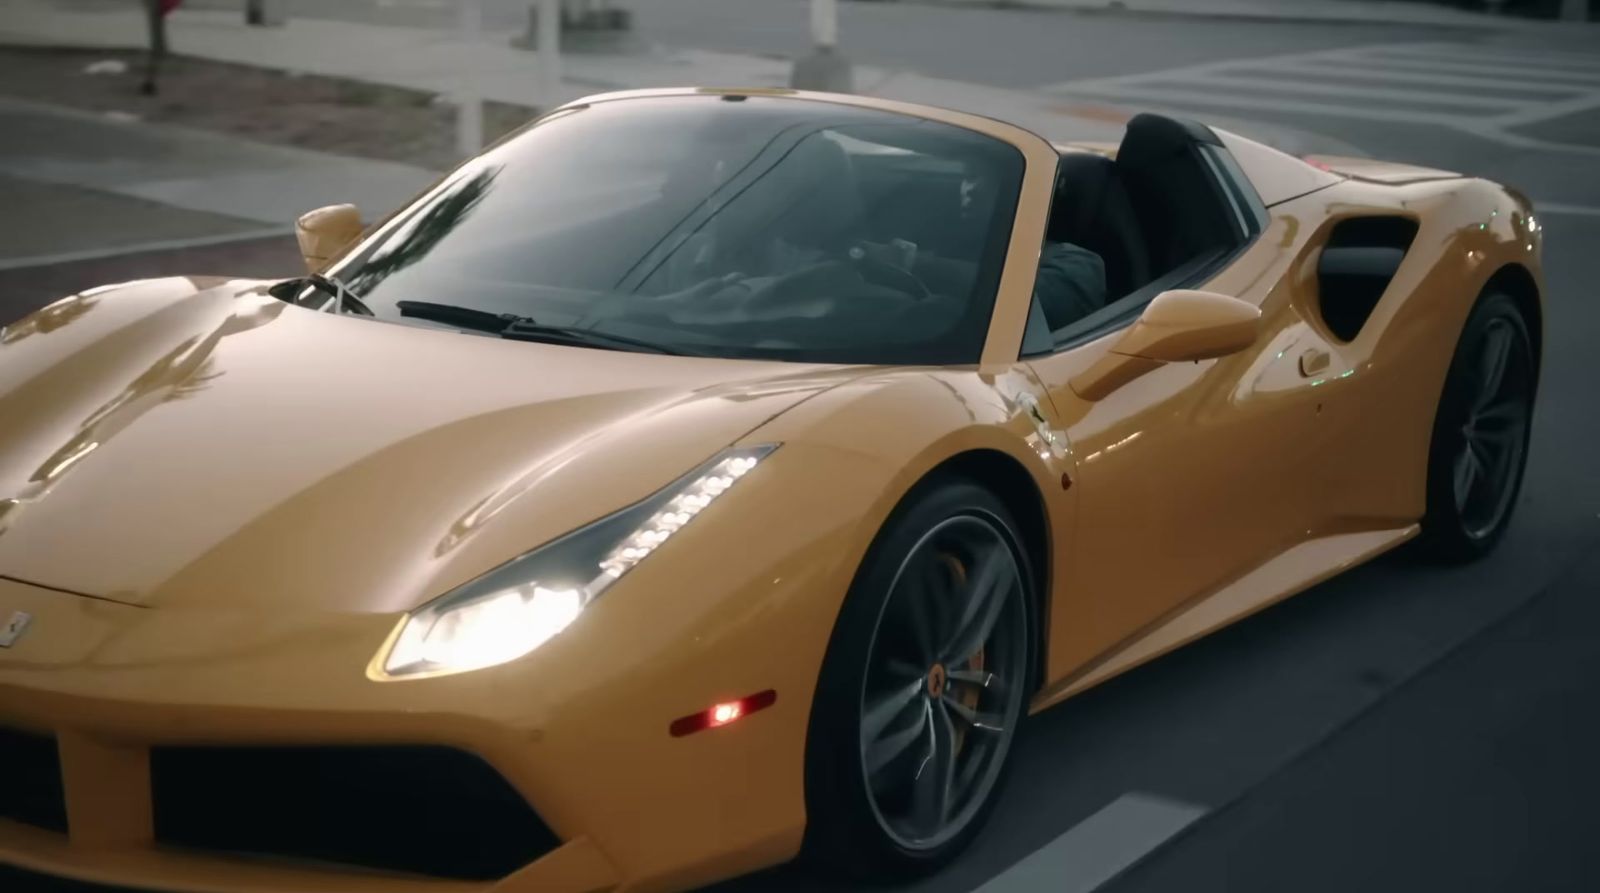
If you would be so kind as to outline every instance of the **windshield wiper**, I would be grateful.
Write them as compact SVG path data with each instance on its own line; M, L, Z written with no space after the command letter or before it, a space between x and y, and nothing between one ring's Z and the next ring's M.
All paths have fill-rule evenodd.
M403 317L410 317L448 324L479 331L500 334L510 325L524 321L532 323L531 319L513 314L500 314L463 306L421 301L402 300L395 303Z
M675 355L704 355L686 349L666 346L655 342L583 328L540 324L532 317L486 311L464 306L422 301L400 301L396 304L402 316L428 320L498 335L502 338L614 349L633 348L655 353Z
M297 288L310 286L335 298L329 312L340 313L346 307L351 307L360 314L368 316L374 315L370 308L349 289L348 285L333 277L318 273L313 273L305 277L291 280L283 284Z

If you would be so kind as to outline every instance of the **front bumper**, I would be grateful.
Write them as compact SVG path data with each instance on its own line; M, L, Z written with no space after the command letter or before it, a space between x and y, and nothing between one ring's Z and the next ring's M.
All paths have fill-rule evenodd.
M473 891L562 893L679 889L781 862L796 853L803 830L803 747L815 663L751 655L748 641L724 623L706 623L719 645L682 632L685 619L623 611L623 592L608 593L571 631L522 661L486 670L422 680L378 682L364 671L399 619L393 615L336 615L290 620L137 608L0 579L0 614L22 609L35 618L23 639L0 653L0 729L56 740L68 833L0 817L0 863L87 881L172 891L306 891ZM151 779L162 752L342 748L441 748L478 757L532 808L559 843L509 875L470 882L297 862L291 859L177 847L161 833L160 786ZM776 705L733 726L673 739L669 723L714 701L772 688L783 693ZM226 791L261 791L246 760L210 781ZM230 807L247 810L267 808L241 794Z
M61 593L0 578L0 609L26 611L34 618L23 638L0 655L0 724L8 741L54 741L65 829L35 802L27 815L0 808L0 860L30 870L100 883L165 890L242 891L589 891L622 886L624 874L577 826L562 841L528 842L535 860L499 876L468 881L384 871L380 863L307 865L292 853L246 857L227 851L173 845L174 786L157 783L160 755L245 754L199 781L238 811L273 810L260 824L302 825L318 818L315 801L294 814L280 798L260 803L265 768L247 755L310 752L308 748L347 748L352 755L428 747L470 759L527 802L546 792L552 773L540 771L539 735L501 714L471 715L477 701L439 686L380 685L366 680L361 669L395 622L391 616L322 617L298 626L235 616L204 616L149 610ZM400 790L418 781L397 772L391 783ZM401 815L388 817L400 827L415 817ZM50 766L23 765L20 771L48 771ZM369 837L384 830L348 828Z
M0 579L0 616L24 610L35 618L22 640L0 652L0 728L56 738L61 758L68 834L0 819L0 863L100 883L202 893L457 891L567 893L683 890L783 862L798 852L805 825L803 756L813 690L841 600L883 514L884 466L827 454L829 474L778 474L766 465L822 461L788 446L740 485L740 499L719 503L696 520L693 536L660 550L585 610L573 626L526 657L497 667L434 678L382 681L368 677L367 666L400 621L399 615L232 612L133 607ZM552 832L560 845L505 877L468 882L173 847L159 839L151 777L151 753L179 748L434 747L467 753L491 767ZM730 725L678 738L668 734L672 721L717 703L772 689L776 704ZM238 768L214 783L243 788Z

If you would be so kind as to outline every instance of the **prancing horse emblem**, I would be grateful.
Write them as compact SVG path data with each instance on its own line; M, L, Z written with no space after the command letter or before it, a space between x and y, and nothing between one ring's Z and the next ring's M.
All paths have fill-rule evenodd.
M32 620L31 614L20 611L15 611L0 629L0 647L10 648L26 631Z

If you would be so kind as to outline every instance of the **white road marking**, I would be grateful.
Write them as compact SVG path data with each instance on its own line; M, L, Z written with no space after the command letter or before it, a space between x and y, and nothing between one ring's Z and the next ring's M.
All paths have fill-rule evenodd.
M1600 207L1570 205L1559 203L1548 203L1534 200L1535 217L1542 217L1548 215L1563 215L1600 217Z
M1516 112L1493 118L1492 123L1502 127L1516 126L1545 120L1600 108L1600 90L1576 98Z
M1414 55L1471 62L1489 62L1533 69L1551 68L1600 71L1600 57L1593 54L1565 53L1544 50L1522 51L1467 45L1440 44L1436 45L1412 45L1406 50Z
M1377 99L1404 100L1446 103L1460 108L1475 107L1489 109L1516 110L1524 108L1528 103L1527 99L1508 97L1488 97L1477 94L1445 94L1438 92L1381 86L1340 84L1323 81L1310 82L1273 78L1269 80L1256 76L1240 76L1220 74L1206 74L1185 78L1185 87L1236 87L1323 96L1367 97Z
M1431 124L1442 126L1458 126L1461 116L1442 112L1422 112L1399 108L1381 108L1368 106L1299 100L1287 97L1272 98L1257 94L1248 97L1232 94L1199 92L1198 90L1139 85L1096 88L1096 96L1178 106L1194 105L1215 106L1253 110L1337 116L1372 121Z
M976 893L1090 893L1128 868L1207 813L1207 808L1143 793L1131 792L1122 796L976 889Z
M1250 73L1258 77L1279 74L1308 75L1318 78L1331 77L1364 80L1377 80L1402 84L1427 84L1472 88L1486 88L1565 97L1586 92L1583 88L1568 84L1551 84L1546 82L1514 80L1498 76L1488 77L1418 72L1404 72L1387 69L1356 68L1348 64L1327 60L1307 59L1282 61L1263 71ZM1441 92L1442 96L1455 95Z
M5 270L70 263L151 252L203 247L293 234L293 228L273 227L227 234L182 239L164 240L51 254L9 258L0 258L0 270Z
M1370 51L1364 54L1366 59L1394 68L1453 73L1496 75L1511 78L1547 80L1560 83L1575 82L1581 85L1600 84L1600 71L1556 70L1533 70L1526 66L1516 65L1500 65L1430 58L1383 51Z
M1518 132L1514 129L1600 108L1600 59L1570 54L1531 52L1525 56L1506 48L1481 48L1471 44L1430 43L1424 44L1378 44L1254 59L1233 59L1124 76L1078 80L1044 88L1052 93L1162 108L1241 109L1250 111L1333 116L1386 123L1411 123L1447 127L1507 146L1584 154L1600 154L1599 147L1550 142Z

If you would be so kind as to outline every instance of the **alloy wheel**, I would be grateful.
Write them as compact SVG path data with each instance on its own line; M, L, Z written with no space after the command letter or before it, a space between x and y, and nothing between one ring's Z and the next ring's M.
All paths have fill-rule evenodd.
M883 831L900 846L915 852L936 848L967 828L992 793L1023 709L1028 670L1028 617L1023 575L1008 539L990 518L963 514L939 523L919 540L902 561L874 631L860 702L860 753L872 811Z
M1460 427L1460 441L1451 465L1451 487L1457 511L1467 535L1478 539L1493 532L1509 509L1523 462L1531 416L1531 364L1525 344L1510 321L1500 317L1485 327L1477 345L1475 369Z

